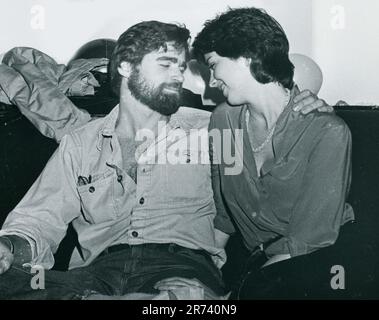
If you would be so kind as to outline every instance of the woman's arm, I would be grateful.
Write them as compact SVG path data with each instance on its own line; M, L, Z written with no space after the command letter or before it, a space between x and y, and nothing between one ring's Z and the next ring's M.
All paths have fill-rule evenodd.
M340 121L338 123L328 124L323 128L323 134L310 155L300 194L289 222L288 234L286 240L291 257L309 253L318 249L324 247L334 244L338 236L340 227L344 223L346 218L344 214L346 207L345 201L347 197L351 179L351 135L347 125Z

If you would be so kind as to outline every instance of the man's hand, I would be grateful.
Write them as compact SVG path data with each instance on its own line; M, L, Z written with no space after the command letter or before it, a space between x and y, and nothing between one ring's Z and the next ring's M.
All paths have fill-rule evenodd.
M294 97L294 103L293 110L295 111L299 111L303 114L307 114L316 109L321 112L332 112L334 111L333 107L329 106L324 100L320 99L314 94L310 91L308 90L304 90Z
M0 237L0 275L6 272L11 266L14 260L14 256L11 252L11 248L10 247L7 239L1 239Z

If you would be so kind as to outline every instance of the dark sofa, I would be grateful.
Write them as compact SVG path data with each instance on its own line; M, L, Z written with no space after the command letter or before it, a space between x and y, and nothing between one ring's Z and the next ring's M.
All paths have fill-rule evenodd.
M379 148L379 107L346 106L335 108L338 115L344 119L352 132L353 144L353 175L349 203L353 206L356 216L356 222L345 227L335 246L318 251L313 254L281 262L267 268L264 275L269 284L280 288L279 293L265 292L264 286L262 298L299 298L352 299L379 298L379 243L378 239L379 219ZM0 224L2 224L8 212L14 207L31 185L43 168L46 162L57 146L55 142L41 135L26 118L21 115L15 106L0 105ZM227 285L232 289L236 288L242 266L241 261L247 254L237 233L229 242L227 248L229 259L223 270ZM103 116L118 102L113 98L103 96L95 100L87 97L71 98L76 105L87 110L95 116ZM70 226L66 237L63 241L56 255L55 270L66 270L72 249L78 243L74 232ZM332 265L342 265L345 271L345 289L333 290L330 285L332 275L331 270ZM199 107L199 98L187 92L186 105ZM201 107L211 112L212 107Z

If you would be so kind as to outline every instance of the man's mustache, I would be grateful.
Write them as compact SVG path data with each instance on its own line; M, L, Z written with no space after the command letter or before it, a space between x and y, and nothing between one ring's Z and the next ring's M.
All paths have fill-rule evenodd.
M165 89L175 90L179 92L181 92L182 88L182 83L178 82L173 82L175 83L168 83L162 84L162 89L167 88Z

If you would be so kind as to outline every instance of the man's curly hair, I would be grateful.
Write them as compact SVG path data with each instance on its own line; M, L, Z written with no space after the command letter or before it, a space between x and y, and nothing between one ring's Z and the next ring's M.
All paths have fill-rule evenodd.
M240 57L251 58L250 70L255 79L261 83L277 82L281 84L286 88L291 89L293 85L294 66L289 59L289 44L285 33L279 23L262 9L254 8L246 8L230 9L229 10L217 16L212 20L206 21L203 29L196 37L193 44L193 53L196 59L204 62L204 54L214 52L221 56L236 59Z
M118 71L118 68L123 61L128 62L135 66L141 63L142 60L145 55L161 48L167 49L167 44L170 43L176 48L185 50L187 60L188 59L189 53L188 43L190 38L190 33L188 29L183 26L155 21L144 21L129 28L119 37L109 63L108 73L110 78L110 82L112 91L116 96L120 96L120 88L122 78Z

